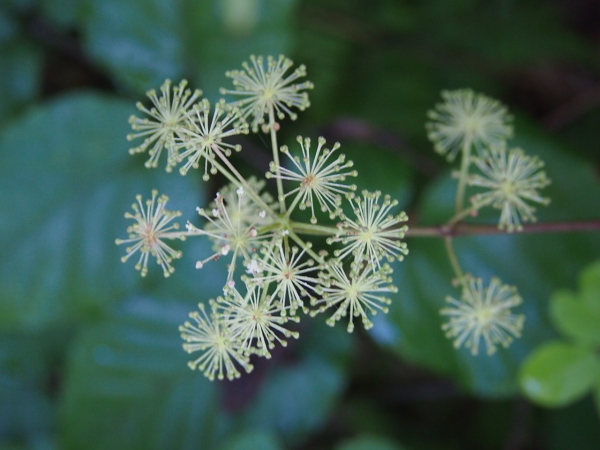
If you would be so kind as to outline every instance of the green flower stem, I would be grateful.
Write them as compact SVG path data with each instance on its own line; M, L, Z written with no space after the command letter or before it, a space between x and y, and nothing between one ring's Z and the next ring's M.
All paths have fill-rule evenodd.
M444 240L447 253L452 267L458 280L462 280L464 278L464 274L461 268L459 263L455 252L453 246L452 237L445 237Z
M222 153L217 147L213 147L213 150L229 169L231 173L216 160L211 161L223 175L225 175L234 185L244 187L246 191L253 199L257 204L272 216L276 216L277 215L253 189L239 173L227 158Z
M324 262L323 257L319 255L312 249L310 245L303 241L293 230L289 230L289 237L297 243L301 248L306 250L307 254L309 254L314 260L320 264Z
M481 201L477 203L472 204L471 207L465 209L459 212L448 221L446 225L449 227L453 227L460 221L465 217L477 211L482 207L490 203L489 199L484 201Z
M271 139L273 157L273 161L275 165L276 169L276 180L279 204L281 214L286 212L285 198L283 188L282 180L280 177L279 163L280 165L279 156L279 151L277 141L277 136L275 128L276 122L272 105L269 109L269 127Z
M462 154L462 159L456 198L456 211L457 213L463 210L464 198L468 173L468 169L470 164L471 139L467 138L464 143L461 154Z
M302 197L301 192L298 192L289 208L285 214L285 218L288 219L298 203L301 197Z
M289 224L292 230L298 233L311 235L322 236L332 236L337 235L338 231L337 227L320 225L312 224L308 223L294 222L290 221Z

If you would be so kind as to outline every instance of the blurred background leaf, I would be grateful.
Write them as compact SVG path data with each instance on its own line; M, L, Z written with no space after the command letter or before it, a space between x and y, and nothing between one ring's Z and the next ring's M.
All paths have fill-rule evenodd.
M312 107L295 122L283 122L280 142L294 147L297 134L337 141L359 172L358 189L381 190L396 197L414 224L435 225L447 220L452 211L455 186L442 159L434 154L424 132L425 112L440 100L439 90L469 87L502 100L517 117L515 145L543 159L553 184L545 192L553 202L539 211L539 221L597 220L600 209L598 127L600 116L600 16L597 3L584 0L523 1L497 0L175 0L5 0L0 3L0 245L0 448L120 448L295 449L362 448L467 449L597 449L600 445L596 408L589 396L564 409L545 411L516 396L518 367L535 348L558 336L547 309L552 293L559 289L576 292L579 272L600 255L598 232L466 237L454 241L464 267L487 280L494 274L518 288L525 301L516 311L527 316L523 338L490 358L455 350L442 333L439 311L446 295L459 295L449 282L453 276L441 243L435 239L409 239L410 255L395 267L395 283L400 289L389 316L378 316L372 333L325 327L319 319L304 319L299 326L301 337L249 375L232 383L209 383L186 367L177 327L198 304L221 294L222 261L197 271L193 262L208 255L211 245L194 239L180 245L185 254L168 280L154 263L146 280L140 278L132 265L118 262L124 251L113 242L126 234L127 221L123 216L139 193L147 198L154 187L170 196L169 208L183 211L182 221L201 222L194 209L209 200L224 181L216 178L206 185L195 178L142 169L143 155L128 156L127 119L146 90L159 87L165 78L186 78L214 101L220 87L232 86L224 71L238 68L252 54L285 54L306 67L315 87L310 93ZM245 149L235 159L245 173L267 172L270 148L263 135L239 139ZM492 224L494 214L482 213L476 220ZM568 313L554 312L567 321Z

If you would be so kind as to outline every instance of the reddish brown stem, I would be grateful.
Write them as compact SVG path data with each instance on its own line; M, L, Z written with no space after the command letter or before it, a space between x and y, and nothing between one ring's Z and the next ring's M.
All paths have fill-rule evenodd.
M524 225L523 230L519 232L509 233L504 230L499 230L496 225L485 225L473 224L461 222L452 227L446 225L429 227L411 226L405 236L409 237L456 237L470 235L503 234L542 233L565 232L592 231L600 231L600 219L594 219L596 220L557 222L544 222Z

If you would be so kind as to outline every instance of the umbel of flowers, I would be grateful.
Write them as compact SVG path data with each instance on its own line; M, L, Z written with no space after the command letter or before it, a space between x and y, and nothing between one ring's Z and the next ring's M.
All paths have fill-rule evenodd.
M192 92L184 81L173 87L169 79L162 85L160 96L154 91L147 92L152 104L149 109L138 102L138 109L146 116L129 118L134 132L128 139L144 138L143 142L130 153L149 152L147 167L156 168L162 155L166 153L166 171L179 167L182 176L197 168L205 181L218 172L229 181L206 208L196 208L200 220L188 223L183 227L173 221L182 214L165 209L169 198L154 191L145 206L140 196L127 216L136 222L128 228L129 239L117 240L117 244L129 243L123 261L135 254L140 254L136 268L145 276L152 256L162 268L166 277L174 271L172 262L182 256L169 245L171 240L203 237L213 242L212 252L197 257L196 268L201 269L212 261L223 258L227 261L227 270L223 275L223 295L213 299L203 299L180 329L186 351L195 355L188 365L203 372L210 379L232 379L252 370L252 357L270 358L272 349L300 336L290 325L299 321L302 314L329 313L327 324L343 320L351 333L358 323L370 329L373 315L387 312L391 293L396 293L389 261L402 259L409 252L403 239L407 230L405 213L395 210L398 202L379 192L356 191L357 172L341 152L339 143L329 144L323 138L297 137L298 147L289 149L276 143L281 120L292 119L310 105L307 91L313 87L312 83L300 80L307 74L304 65L294 68L289 58L251 57L249 62L225 74L233 80L233 89L220 89L235 100L228 102L221 100L212 106L199 90ZM242 177L229 157L243 148L229 142L229 137L250 132L269 134L273 160L264 179ZM327 237L328 248L315 249L309 239L311 235ZM294 221L293 212L306 209L310 211L309 223ZM268 179L275 179L276 196L264 191ZM344 201L352 214L346 215L343 208Z
M298 137L296 149L277 145L281 120L293 119L310 105L307 91L314 86L308 81L300 81L306 74L305 66L294 67L289 58L253 57L241 69L225 73L233 82L233 89L220 89L234 101L221 100L212 105L199 90L191 92L185 80L174 87L168 79L157 94L154 90L147 92L153 106L136 105L145 116L129 118L134 131L127 139L145 139L129 152L149 154L145 167L156 168L164 153L168 173L177 167L182 177L197 168L205 181L218 172L229 181L206 207L196 208L200 219L182 226L174 220L182 213L165 209L169 198L154 191L145 203L140 195L127 217L134 220L127 239L117 239L117 244L128 244L123 262L138 253L136 268L145 277L152 256L167 278L174 270L173 261L181 257L181 252L172 248L170 241L198 237L210 239L213 250L197 257L196 269L224 257L228 268L223 274L223 294L215 299L203 299L180 328L184 350L195 355L188 365L203 372L210 379L232 379L252 370L252 357L270 358L274 348L300 336L291 325L301 320L302 314L326 314L328 326L342 320L350 333L360 323L366 330L373 326L372 316L386 312L395 292L390 262L402 259L409 253L405 241L407 214L397 210L398 202L382 192L356 191L357 172L340 151L340 143L329 144L322 138ZM535 220L535 203L548 204L538 191L549 183L539 160L505 144L513 131L505 108L496 101L468 90L442 93L445 101L429 114L432 121L427 126L436 150L452 160L461 155L455 216L446 224L450 227L485 207L500 209L499 227L510 232L521 230L521 222ZM476 355L483 340L489 355L521 334L524 318L510 311L522 301L515 288L503 285L497 277L485 288L483 281L463 272L453 251L451 238L446 238L448 254L462 291L460 300L448 297L449 306L440 312L450 319L442 328L458 348L464 344ZM271 140L272 160L264 179L246 178L239 173L230 157L243 149L228 138L250 132L267 134ZM310 210L309 223L294 220L295 210ZM315 249L309 236L325 236L327 247ZM465 207L465 190L468 185L480 189ZM267 180L275 179L276 195L266 192Z
M527 155L521 148L511 148L507 141L513 135L512 118L507 113L507 109L497 101L467 89L441 92L444 102L437 105L429 114L430 122L426 124L428 135L436 151L451 161L460 155L460 170L455 175L458 179L455 214L447 223L451 227L467 216L474 216L484 208L490 207L500 210L498 229L516 233L524 228L522 223L536 220L534 204L547 205L550 201L538 192L551 182L542 170L544 164L539 158ZM497 345L507 346L516 338L520 337L524 322L524 316L511 313L511 308L521 304L522 300L514 286L504 285L498 277L493 277L486 288L483 280L463 271L454 252L451 237L446 237L446 248L461 291L460 299L446 297L448 305L439 312L449 320L442 327L448 337L453 338L455 347L467 346L473 355L477 355L482 341L490 355L496 351ZM465 206L465 193L468 186L476 188L476 192L470 198L470 204Z

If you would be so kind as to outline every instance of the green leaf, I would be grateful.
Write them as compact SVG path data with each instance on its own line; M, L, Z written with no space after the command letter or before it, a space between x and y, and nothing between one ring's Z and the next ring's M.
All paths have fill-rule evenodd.
M568 291L561 290L554 293L551 298L550 311L553 322L564 335L573 339L577 342L582 344L596 347L600 346L600 311L596 311L592 309L582 300L582 296Z
M596 262L588 266L581 274L579 281L579 285L582 299L588 310L589 310L595 314L600 315L600 261L596 261Z
M552 341L539 347L524 363L520 375L520 385L522 390L530 399L544 406L553 407L563 406L573 402L586 394L600 375L600 362L596 356L591 350L579 347L559 341Z
M86 46L92 55L112 72L119 82L140 92L160 85L167 77L177 80L185 76L190 78L195 87L201 87L209 98L214 99L218 94L218 87L226 85L225 71L240 68L242 62L252 53L266 53L273 54L286 53L290 50L289 22L294 4L293 0L255 0L243 2L232 0L209 0L200 2L193 0L178 0L170 2L134 0L124 3L119 0L107 0L100 2L93 2L84 24Z
M41 8L46 18L59 25L66 28L75 28L83 19L85 10L88 4L93 4L93 1L83 0L41 0Z
M526 315L525 326L522 337L514 341L508 349L501 349L490 358L484 354L474 357L465 349L455 350L440 328L444 320L438 311L445 306L444 298L449 295L458 298L461 292L450 285L454 276L441 239L432 238L408 239L409 254L403 262L395 264L394 283L400 288L391 306L389 315L379 318L387 324L387 337L380 342L393 345L405 358L454 378L462 387L485 396L509 396L517 390L517 373L523 359L538 345L556 334L547 319L548 297L557 289L574 284L580 269L600 255L600 241L590 233L514 234L464 237L453 240L457 256L464 270L484 279L487 284L493 275L498 276L504 284L516 285L524 303L513 309L513 313ZM546 164L545 169L553 183L542 193L552 199L550 206L538 208L539 221L586 220L600 209L600 189L591 166L565 153L553 143L526 126L516 126L516 135L521 136L521 142L515 143L531 154L538 155ZM456 181L446 175L428 188L419 210L421 223L433 225L443 223L453 215ZM488 216L482 214L476 219L468 219L472 222L485 223ZM497 221L498 211L492 211L495 217L486 223L493 224Z
M55 362L57 354L64 350L67 334L62 330L55 329L42 333L13 333L0 335L0 445L9 442L13 444L20 442L34 448L33 444L49 441L56 430L56 395L50 388L53 375L58 371Z
M0 190L5 194L1 197L0 244L4 256L0 262L0 291L4 300L0 303L0 328L36 328L84 317L96 317L117 300L138 287L141 279L131 263L123 264L119 261L125 250L114 243L117 237L124 238L130 221L123 217L139 193L148 198L153 187L172 196L173 201L167 206L194 214L200 193L191 178L165 174L162 170L149 171L137 168L142 166L142 159L130 157L125 137L128 131L127 117L133 112L128 102L93 94L78 94L32 109L0 134ZM160 268L152 262L151 273L162 276Z
M18 40L14 40L0 46L0 65L3 69L0 73L0 88L3 93L3 98L0 104L0 122L4 120L20 109L27 103L33 100L38 95L41 88L42 62L42 54L38 48L24 41Z
M412 172L399 155L371 144L356 142L349 142L339 149L348 157L346 159L354 161L354 167L358 172L358 177L346 179L348 183L356 184L358 195L364 189L371 191L379 190L384 194L390 195L399 202L396 213L406 206L412 194L411 182Z
M219 408L218 383L211 383L199 372L190 370L185 363L190 358L182 349L177 327L187 318L188 306L176 301L163 301L142 297L135 297L128 300L103 323L86 330L77 340L71 352L67 369L64 402L62 410L62 431L67 448L107 449L122 448L132 449L167 448L179 449L216 448L217 438L223 434L227 420Z
M375 436L363 435L345 441L335 447L338 450L402 450L404 447L389 439Z
M328 360L316 355L310 355L290 365L277 368L266 378L256 399L248 408L245 414L243 422L245 427L255 429L262 429L280 433L287 444L297 444L303 441L308 435L324 424L326 419L331 413L345 386L344 374L337 367Z
M282 446L278 441L275 435L261 431L248 430L243 433L233 438L222 447L222 450L283 450Z
M197 84L202 87L210 98L216 98L219 87L232 88L231 80L224 77L225 72L229 70L240 70L243 61L248 61L249 54L278 56L280 54L289 54L292 48L292 20L297 0L213 0L201 2L188 0L185 12L186 28L190 33L185 36L187 42L186 60Z

